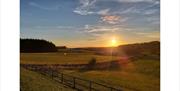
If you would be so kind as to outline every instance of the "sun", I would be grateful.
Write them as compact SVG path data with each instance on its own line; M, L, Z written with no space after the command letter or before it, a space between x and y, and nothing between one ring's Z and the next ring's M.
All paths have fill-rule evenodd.
M111 46L117 46L117 40L114 36L111 40Z

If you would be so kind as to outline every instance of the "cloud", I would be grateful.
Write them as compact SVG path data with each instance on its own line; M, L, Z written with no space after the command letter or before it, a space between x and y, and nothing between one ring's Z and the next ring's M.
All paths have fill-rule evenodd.
M94 11L96 10L92 10L96 8L95 3L98 1L96 0L79 0L80 6L79 6L74 10L72 11L75 13L81 15L89 15L93 14L102 15L107 15L110 10L109 8L105 9L98 10Z
M126 9L125 10L120 12L121 14L132 13L140 13L140 9L138 9L135 7L130 7Z
M97 12L97 14L102 15L108 15L110 10L109 8L107 9L103 9Z
M149 38L160 38L160 32L158 31L153 31L149 32L137 32L134 34L141 36Z
M156 7L160 7L160 3L161 2L158 1L154 2L154 3L149 5L143 9L143 14L145 15L149 15L154 14L160 12L160 9L159 11L160 8L153 8Z
M160 39L160 34L158 33L154 34L152 34L147 36L147 37L152 38Z
M58 6L60 5L50 7L41 5L34 2L29 2L29 5L34 7L39 8L45 10L57 10L62 6Z
M99 37L102 35L112 33L113 33L123 30L119 27L121 26L110 26L96 25L92 26L94 25L85 25L84 27L84 31L83 32L89 33L89 34L94 36Z
M116 15L129 14L142 14L142 10L144 10L142 8L140 9L135 6L137 5L133 6L121 9L122 10L112 11L111 14Z
M155 1L151 4L146 7L146 9L151 8L152 8L158 5L159 6L160 5L160 1L156 0L158 1Z
M85 33L86 35L90 36L88 39L88 41L108 41L106 40L113 36L117 36L115 35L121 36L118 34L120 34L126 31L122 25L85 25L84 28L83 32L82 30L81 33Z
M110 15L104 15L106 16L102 16L101 19L102 21L110 24L117 24L120 20L120 16Z
M158 0L79 0L79 5L73 12L77 14L84 15L97 15L100 17L99 20L100 22L98 23L108 25L108 27L107 27L103 26L97 26L85 25L84 29L85 27L86 32L96 35L101 35L105 33L113 31L126 30L133 30L130 28L124 28L114 27L110 27L109 26L119 25L123 24L124 26L128 26L125 24L129 24L130 21L129 20L136 21L137 23L141 22L147 22L151 25L152 24L154 25L159 24L159 12L159 8L160 1ZM110 2L116 2L116 5L120 5L119 8L111 6L111 5L103 7L104 4L101 5L103 6L96 6L100 3L102 3L103 2L107 3ZM120 3L123 4L121 7ZM135 20L140 20L138 21ZM128 23L123 23L126 22ZM127 3L127 7L126 5ZM139 19L136 19L137 18Z
M95 0L79 0L79 1L82 6L83 7L87 7L92 5L97 1Z
M134 3L130 6L125 8L121 7L124 8L116 11L111 12L111 14L121 15L122 14L135 14L148 15L156 13L159 11L159 8L158 8L160 4L160 2L156 0L150 0L148 1L150 2L151 1L151 3L146 4L146 6L144 6L138 5L138 3ZM131 0L130 1L137 2L138 0ZM144 0L140 0L139 1L139 2L142 1L146 1ZM124 0L126 1L126 2L130 0Z
M120 23L128 21L131 18L136 18L136 16L141 16L146 17L147 15L147 18L152 17L148 15L151 15L158 14L159 10L158 6L160 5L159 0L79 0L79 5L73 12L80 15L99 15L100 17L100 21L101 23L114 24L120 24ZM107 2L105 3L112 2L119 2L116 4L123 3L132 3L131 6L128 7L120 6L122 8L116 9L113 7L100 8L99 6L95 6L99 3L101 3L102 2ZM152 24L158 24L158 22L156 21L152 21ZM139 5L140 2L146 2L144 3ZM126 17L121 17L125 15L129 15Z
M123 2L124 3L137 3L141 2L152 3L158 0L114 0L121 3Z
M108 28L106 27L102 28L104 27L100 27L98 28L94 28L87 31L87 32L92 33L99 33L112 32L119 30L119 28Z
M147 20L150 24L156 24L154 25L160 24L160 17L148 17Z
M87 15L95 13L93 12L92 12L84 10L75 10L72 12L82 15Z
M89 10L93 8L96 1L97 0L79 0L80 6L76 8L73 12L78 14L83 15L93 14L95 12L93 12Z
M85 30L89 30L90 28L90 26L89 25L85 25L84 28Z
M146 15L150 15L153 14L157 12L159 12L159 10L157 9L152 9L144 11L145 16Z
M98 2L100 3L101 2L111 2L113 1L121 3L135 3L144 2L151 3L150 6L148 6L149 8L154 6L155 5L159 4L159 1L157 0L79 0L80 6L79 6L72 12L82 15L88 15L92 14L105 15L109 15L110 11L109 7L108 9L102 9L98 11L97 9L95 12L94 8L95 10L96 6L95 4ZM138 13L142 11L139 11L135 8L137 7L131 7L127 9L126 9L121 12L121 14L124 13L122 14L127 13Z

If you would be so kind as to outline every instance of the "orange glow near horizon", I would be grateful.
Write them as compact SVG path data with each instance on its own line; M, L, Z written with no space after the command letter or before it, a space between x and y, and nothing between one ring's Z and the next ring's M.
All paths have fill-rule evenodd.
M105 36L100 38L102 39L98 39L94 41L88 41L87 43L87 40L81 41L70 41L58 40L54 41L57 46L68 46L66 47L71 48L86 47L118 47L116 46L127 44L127 42L124 42L123 38L119 37L121 36L114 35L113 36L109 37L111 36Z
M111 46L113 47L118 46L118 41L116 37L113 37L111 40Z

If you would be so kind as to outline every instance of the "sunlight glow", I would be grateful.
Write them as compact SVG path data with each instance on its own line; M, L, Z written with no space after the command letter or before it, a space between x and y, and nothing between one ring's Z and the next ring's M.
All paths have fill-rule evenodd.
M117 46L117 40L114 36L111 41L111 46L114 46L112 47Z

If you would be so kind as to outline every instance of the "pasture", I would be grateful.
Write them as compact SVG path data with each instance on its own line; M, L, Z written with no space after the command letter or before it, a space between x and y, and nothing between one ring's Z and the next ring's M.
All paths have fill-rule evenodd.
M85 79L95 81L97 82L106 84L110 86L116 87L120 87L125 91L159 91L160 89L160 62L159 60L155 60L143 58L144 59L128 60L127 59L127 63L121 65L120 69L114 70L95 70L97 69L84 71L78 70L59 70L60 72ZM96 59L98 63L103 62L107 62L112 60L117 60L121 57L115 57L99 55L96 55L92 53L68 53L66 54L58 52L56 53L21 53L21 64L85 64L89 62L92 58L96 58ZM27 74L26 71L21 71L21 77L22 82L27 80L28 76L27 77L23 77L23 75ZM30 71L29 75L32 76L36 76L36 77L35 81L37 79L41 79L40 74L38 78L38 75ZM54 87L58 85L52 81L52 82L57 85L53 85ZM37 91L41 91L39 90L34 90ZM55 91L59 91L57 90L52 90ZM40 84L41 82L37 83ZM43 81L42 84L44 83Z
M35 72L30 71L23 68L21 68L20 71L21 71L20 76L21 76L20 81L20 87L21 91L76 91L74 90L69 88L64 86L64 85L58 83L47 77L42 75Z
M85 64L89 62L92 58L96 58L96 61L99 62L104 62L109 61L113 59L117 59L118 57L105 56L92 54L93 53L65 53L67 54L56 52L58 53L21 53L20 59L20 63L23 64Z
M118 70L95 70L82 72L77 70L64 70L63 72L67 74L70 74L74 76L80 77L85 79L89 79L97 82L104 83L108 85L116 87L120 87L123 88L123 91L160 91L160 62L157 60L136 60L138 61L134 61L125 65Z

